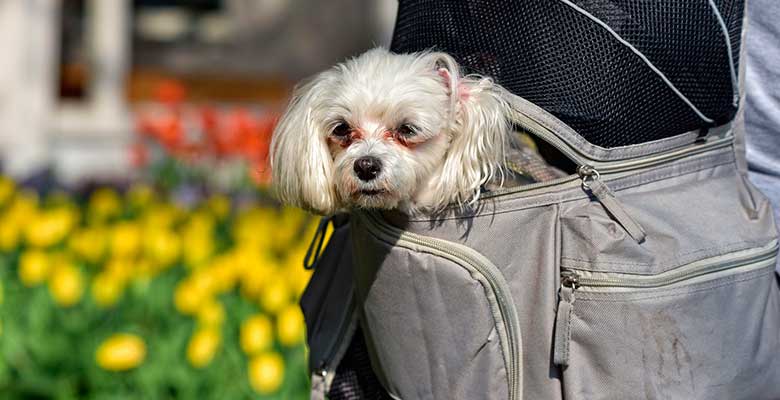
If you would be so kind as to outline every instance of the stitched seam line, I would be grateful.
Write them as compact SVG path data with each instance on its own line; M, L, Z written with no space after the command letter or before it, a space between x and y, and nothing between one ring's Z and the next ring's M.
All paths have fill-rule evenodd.
M604 29L617 40L642 60L667 86L670 89L700 118L704 121L710 123L715 121L706 116L681 92L675 86L666 76L663 72L658 69L644 54L623 38L607 24L587 11L568 0L558 0L560 1L591 20Z
M737 75L734 66L733 53L732 46L727 26L720 11L715 4L713 0L708 0L710 6L717 20L723 34L729 63L733 97L733 105L738 107L739 95Z
M556 119L548 121L537 115L534 115L534 122L553 132L564 132L558 135L564 141L576 147L582 147L586 148L585 152L600 160L611 161L624 159L640 155L648 155L671 149L693 141L699 134L698 130L686 132L675 136L659 139L654 141L631 145L609 148L604 148L591 143L578 134L570 127L564 123Z

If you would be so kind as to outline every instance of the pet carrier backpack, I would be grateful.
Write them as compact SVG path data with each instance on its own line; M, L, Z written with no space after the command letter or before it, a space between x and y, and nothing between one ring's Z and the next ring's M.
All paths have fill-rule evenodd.
M737 75L743 2L737 0L659 1L622 0L464 1L401 0L392 50L402 52L433 48L450 53L472 71L491 76L518 97L512 101L517 125L535 137L548 160L571 174L560 179L484 193L474 210L451 209L436 218L395 212L362 211L332 219L334 231L322 254L316 255L315 271L301 302L307 324L313 398L353 399L780 399L780 285L774 271L779 244L769 202L746 179Z

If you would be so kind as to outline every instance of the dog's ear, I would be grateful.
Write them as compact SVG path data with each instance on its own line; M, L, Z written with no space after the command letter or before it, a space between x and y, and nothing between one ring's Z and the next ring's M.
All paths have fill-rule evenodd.
M436 190L446 197L447 201L463 204L471 203L477 200L480 193L481 186L495 176L503 173L507 148L511 139L510 110L507 91L488 78L472 75L463 76L458 65L452 57L443 53L433 53L438 74L448 88L451 98L451 141Z
M337 199L333 182L333 161L327 146L325 127L317 119L316 103L322 98L327 77L323 73L303 85L296 87L289 105L274 130L271 145L271 165L274 189L278 197L282 202L322 214L333 214L338 210Z

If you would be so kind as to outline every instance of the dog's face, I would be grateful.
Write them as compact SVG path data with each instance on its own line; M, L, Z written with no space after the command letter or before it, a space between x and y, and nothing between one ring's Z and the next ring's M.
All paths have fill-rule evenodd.
M326 214L357 207L363 208L436 210L453 201L462 202L472 200L478 195L479 186L499 168L507 133L506 106L489 80L461 79L457 66L450 57L443 53L392 54L382 49L375 49L324 72L297 90L289 107L276 129L272 145L272 163L275 187L283 201Z

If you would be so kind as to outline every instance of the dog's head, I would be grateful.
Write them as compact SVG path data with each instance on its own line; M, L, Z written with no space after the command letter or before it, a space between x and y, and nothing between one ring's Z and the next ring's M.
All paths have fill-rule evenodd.
M503 90L489 79L462 75L454 59L445 53L429 52L410 54L393 54L383 49L374 49L321 73L295 90L291 103L276 127L271 146L271 162L275 188L282 201L323 214L329 214L352 208L400 208L436 211L451 203L467 204L478 199L481 185L500 171L509 136L508 107Z

